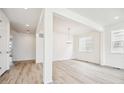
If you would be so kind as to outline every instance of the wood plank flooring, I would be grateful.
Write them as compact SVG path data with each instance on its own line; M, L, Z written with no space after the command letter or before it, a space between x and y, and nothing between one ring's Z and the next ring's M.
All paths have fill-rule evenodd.
M54 63L54 80L56 83L67 84L115 84L115 83L117 84L124 83L124 70L115 69L113 68L105 67L90 63L78 61L73 60L70 60L66 61L58 62Z
M124 70L122 70L106 67L101 66L85 62L78 61L74 60L66 60L68 61L53 62L53 78L54 84L123 84L124 82ZM0 83L3 84L38 84L43 83L43 79L42 72L43 67L42 64L36 64L33 62L19 62L21 63L16 63L12 68L3 75L0 78Z
M31 61L32 62L27 62L27 61L25 62L19 62L17 63L13 66L12 66L10 70L5 73L0 78L0 83L5 84L38 84L42 82L42 65L40 64L35 64L35 63Z

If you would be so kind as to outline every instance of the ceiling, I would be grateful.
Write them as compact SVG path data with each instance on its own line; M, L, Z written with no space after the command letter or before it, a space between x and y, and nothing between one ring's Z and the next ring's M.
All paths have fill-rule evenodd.
M8 17L10 21L11 27L13 29L19 32L34 33L35 33L38 22L42 9L40 8L30 8L26 9L22 8L4 8L2 9ZM89 20L93 21L98 24L99 24L103 27L108 25L117 23L122 22L124 22L124 9L122 8L70 8L68 9L79 14L84 17L88 18ZM85 32L93 30L92 28L87 27L87 26L76 22L69 19L65 18L61 16L56 15L55 17L54 15L54 27L55 31L60 31L58 32L66 33L69 27L72 34L78 34L85 33Z
M79 35L87 32L92 31L94 30L95 32L95 30L91 28L88 26L82 24L74 21L70 19L57 15L56 15L53 17L54 19L53 23L54 21L53 27L54 25L54 31L57 32L61 33L68 34L68 29L70 29L69 33L73 35Z
M38 22L42 9L38 8L30 8L26 9L22 8L5 8L3 9L2 9L8 17L10 21L10 24L12 28L13 29L19 32L34 33L35 33L35 32Z
M104 26L109 25L121 22L124 22L124 8L69 8L69 10L73 11L81 15L82 16L83 16L97 23L97 24L101 24L99 25Z

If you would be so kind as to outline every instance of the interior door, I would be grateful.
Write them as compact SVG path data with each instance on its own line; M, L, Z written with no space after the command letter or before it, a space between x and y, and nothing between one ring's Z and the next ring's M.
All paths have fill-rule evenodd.
M7 52L8 48L7 39L7 34L6 23L0 15L0 75L3 74L7 69L8 71L8 59Z

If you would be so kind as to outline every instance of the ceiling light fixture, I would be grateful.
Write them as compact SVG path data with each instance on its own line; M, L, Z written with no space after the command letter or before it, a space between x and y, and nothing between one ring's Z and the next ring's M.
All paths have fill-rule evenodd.
M28 27L31 25L27 24L25 25Z
M115 16L114 19L117 19L115 20L119 19L119 16Z

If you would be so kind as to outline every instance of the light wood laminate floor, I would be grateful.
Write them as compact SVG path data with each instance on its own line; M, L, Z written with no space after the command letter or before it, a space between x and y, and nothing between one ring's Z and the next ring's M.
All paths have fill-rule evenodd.
M0 78L0 83L5 84L37 84L42 83L42 65L40 64L35 64L35 62L31 61L27 61L25 62L19 62L15 64L15 65L11 67L9 71L5 72Z
M55 62L53 64L53 83L58 84L112 84L117 83L115 84L124 83L124 70L122 70L106 67L100 66L98 65L85 62L78 61L74 60L69 60L65 61ZM42 77L43 79L42 72L43 66L40 64L36 64L33 62L19 62L21 63L16 63L12 68L3 75L0 78L0 83L5 84L39 84L43 82Z

